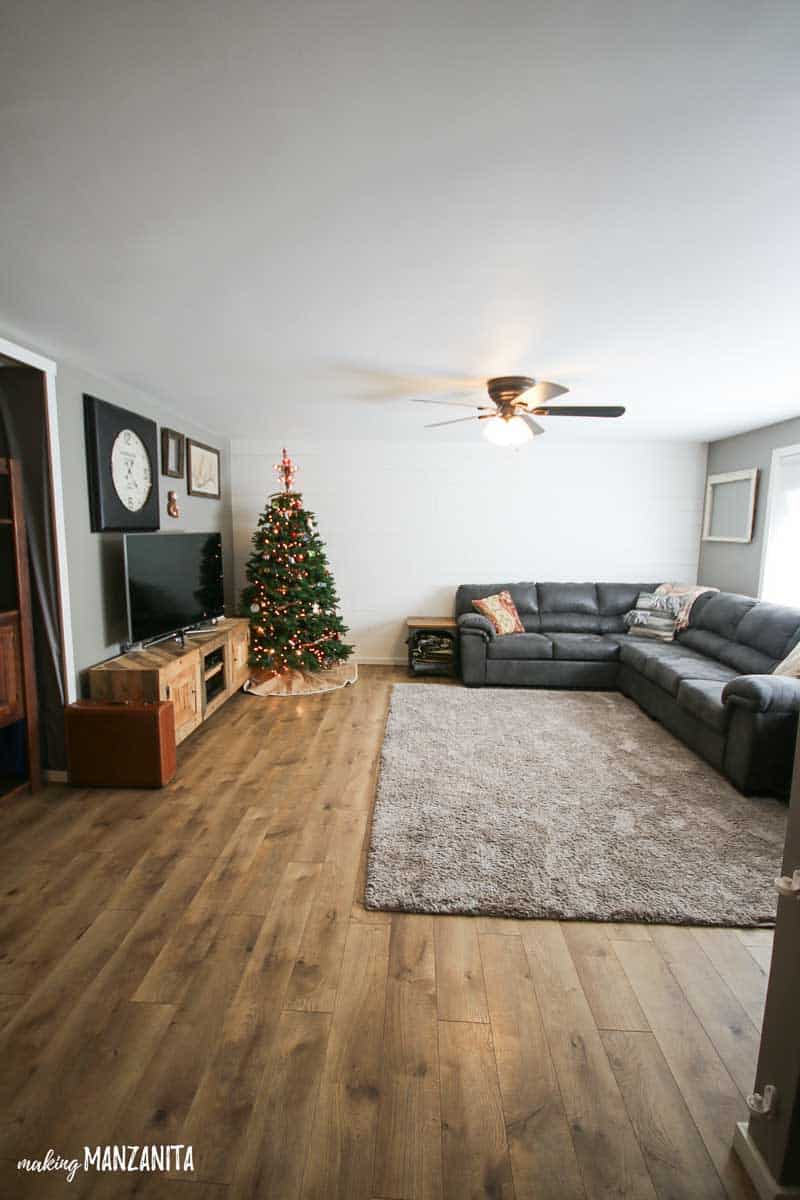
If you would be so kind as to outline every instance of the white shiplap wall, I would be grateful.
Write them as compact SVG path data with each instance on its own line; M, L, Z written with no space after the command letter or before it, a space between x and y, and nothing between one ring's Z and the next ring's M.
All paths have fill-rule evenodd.
M403 660L406 615L450 615L458 583L516 580L696 580L706 458L704 443L561 442L540 439L517 452L480 444L303 443L288 447L299 468L296 484L318 519L359 660L366 662ZM237 588L241 587L253 529L267 496L278 487L272 467L280 456L280 442L232 440L233 529Z

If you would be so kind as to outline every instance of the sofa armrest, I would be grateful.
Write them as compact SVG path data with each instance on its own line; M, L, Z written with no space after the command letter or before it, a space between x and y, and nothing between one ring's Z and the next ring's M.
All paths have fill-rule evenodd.
M730 681L723 690L722 697L724 703L734 703L745 707L751 711L760 713L789 714L800 712L800 679L788 676L762 675L744 675Z
M458 617L457 621L459 633L481 635L487 640L494 638L495 634L494 628L488 618L478 613L465 613Z

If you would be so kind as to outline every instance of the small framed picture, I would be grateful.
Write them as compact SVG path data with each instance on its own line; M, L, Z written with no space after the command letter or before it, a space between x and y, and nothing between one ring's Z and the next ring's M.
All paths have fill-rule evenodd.
M185 437L174 430L162 426L161 433L161 467L162 475L182 479L184 471Z
M220 452L216 449L188 438L186 442L187 452L187 489L188 495L219 499L221 494L220 489Z

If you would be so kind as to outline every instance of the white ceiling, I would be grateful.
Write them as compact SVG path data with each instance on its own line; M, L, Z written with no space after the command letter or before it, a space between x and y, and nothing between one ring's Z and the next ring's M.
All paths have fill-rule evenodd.
M0 44L0 331L145 389L224 434L410 437L438 413L399 400L423 384L518 371L568 384L572 403L626 403L623 421L592 424L591 435L708 439L800 414L798 331L800 327L800 4L795 0L427 0L229 0L82 0L77 4L3 0ZM479 436L472 425L427 433L425 437ZM586 436L588 423L563 421L557 436Z

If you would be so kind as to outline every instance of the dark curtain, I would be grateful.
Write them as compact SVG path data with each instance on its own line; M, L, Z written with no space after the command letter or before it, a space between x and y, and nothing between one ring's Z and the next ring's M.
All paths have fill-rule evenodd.
M26 526L28 542L34 639L43 767L62 771L66 765L63 710L65 701L55 539L53 528L44 375L33 368L0 367L0 449L5 442L4 453L18 460L22 470Z

